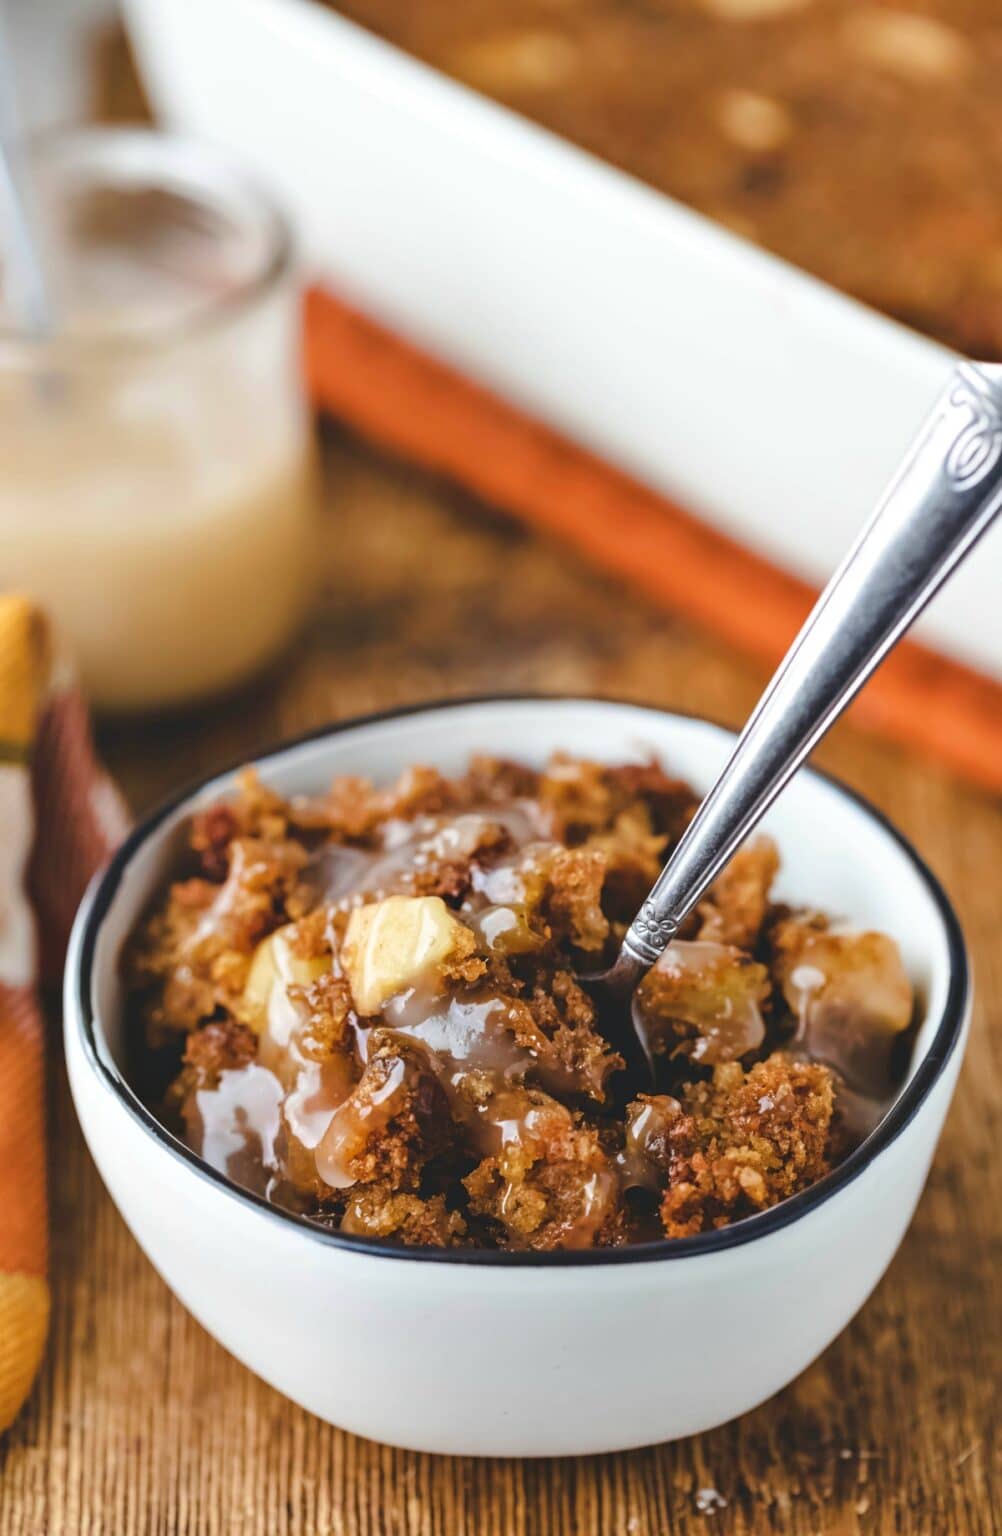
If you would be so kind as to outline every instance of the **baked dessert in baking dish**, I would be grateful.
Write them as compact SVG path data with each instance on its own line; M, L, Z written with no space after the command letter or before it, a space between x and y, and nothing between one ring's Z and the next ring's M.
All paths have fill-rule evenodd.
M334 8L412 54L737 231L844 291L935 338L982 358L1002 357L1002 154L998 86L1002 65L1002 28L995 0L703 0L336 0Z
M270 1200L343 1232L415 1244L541 1250L611 1246L704 1233L761 1211L817 1181L871 1130L899 1081L911 1044L914 997L894 942L883 934L854 932L815 912L784 907L770 893L780 857L767 837L746 846L636 993L634 1013L657 1065L653 1091L638 1092L577 978L605 962L697 804L693 792L654 762L606 766L558 755L542 770L480 758L458 779L416 767L387 789L342 776L322 795L285 801L246 771L238 795L191 817L174 877L131 939L125 958L138 1083L153 1109L213 1167Z

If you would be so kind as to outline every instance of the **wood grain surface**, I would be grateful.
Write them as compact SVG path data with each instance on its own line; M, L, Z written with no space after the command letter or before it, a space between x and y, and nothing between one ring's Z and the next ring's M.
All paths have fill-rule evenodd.
M1002 820L998 806L931 767L843 724L822 749L820 761L875 800L916 841L957 902L974 956L978 995L974 1032L952 1112L917 1217L884 1282L845 1333L786 1391L744 1419L694 1439L615 1456L538 1462L452 1460L393 1451L332 1429L282 1399L223 1352L173 1299L119 1220L85 1152L68 1099L54 1024L51 1075L54 1318L47 1364L32 1401L0 1450L0 1536L523 1536L653 1536L788 1532L989 1536L998 1520L998 1387L1002 1364L1000 1109L1002 1105ZM101 730L101 747L138 812L181 783L323 721L424 698L498 689L594 690L740 722L765 680L752 665L465 498L328 432L326 518L316 553L322 593L304 638L268 678L217 708L166 720L119 723Z

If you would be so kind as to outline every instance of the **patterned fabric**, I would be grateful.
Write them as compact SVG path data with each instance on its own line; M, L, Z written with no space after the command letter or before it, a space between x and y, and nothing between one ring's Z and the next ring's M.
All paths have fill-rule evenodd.
M71 674L55 650L45 617L25 598L0 596L0 1432L10 1424L30 1390L44 1347L49 1309L44 1129L44 1030L35 987L40 977L57 977L73 915L90 876L122 837L127 823L123 804L95 762L85 709Z

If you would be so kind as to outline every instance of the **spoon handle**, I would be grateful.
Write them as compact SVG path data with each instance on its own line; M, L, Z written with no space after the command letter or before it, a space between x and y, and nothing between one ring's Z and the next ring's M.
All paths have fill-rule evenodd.
M665 867L624 939L623 953L646 968L656 960L686 917L815 745L990 524L1002 506L1002 367L964 362L957 368L870 521L825 589L747 723L730 758Z

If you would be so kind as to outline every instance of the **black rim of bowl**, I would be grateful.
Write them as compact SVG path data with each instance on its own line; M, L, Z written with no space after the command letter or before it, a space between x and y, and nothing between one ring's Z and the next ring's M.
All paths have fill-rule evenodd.
M940 1077L960 1037L968 1002L970 982L969 964L959 922L940 883L905 836L868 801L835 778L813 767L809 771L873 821L899 846L934 902L946 937L949 960L949 985L940 1021L930 1048L890 1111L862 1145L821 1180L770 1209L711 1232L680 1239L661 1239L620 1248L534 1252L416 1247L332 1231L245 1190L214 1169L164 1127L145 1106L107 1055L97 1049L92 977L98 932L135 852L170 815L210 784L242 766L240 762L191 784L165 801L133 829L98 879L83 916L76 975L77 1021L88 1063L129 1114L171 1157L186 1165L192 1173L269 1220L293 1227L310 1239L346 1251L398 1261L476 1265L510 1268L605 1265L645 1262L665 1262L715 1253L761 1239L809 1214L856 1179L910 1123ZM447 698L353 717L312 730L254 757L255 764L265 764L311 742L413 715L501 704L604 704L623 707L664 719L689 721L733 737L731 729L701 717L609 697L520 693Z

